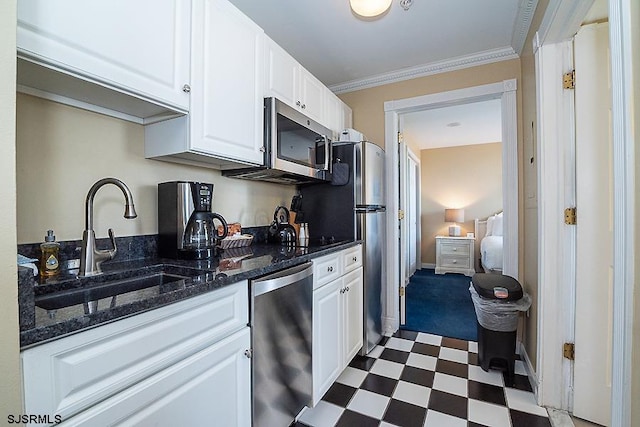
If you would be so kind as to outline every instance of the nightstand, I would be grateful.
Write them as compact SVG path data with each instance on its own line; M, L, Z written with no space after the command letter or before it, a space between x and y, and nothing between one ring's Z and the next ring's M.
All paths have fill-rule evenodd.
M475 238L471 237L462 237L436 236L436 265L435 274L456 273L461 273L471 277L475 273L474 264L474 246Z

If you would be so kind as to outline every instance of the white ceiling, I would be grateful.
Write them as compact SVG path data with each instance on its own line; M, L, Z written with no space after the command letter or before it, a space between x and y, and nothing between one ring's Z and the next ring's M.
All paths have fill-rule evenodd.
M380 18L372 21L363 21L352 13L347 0L229 0L265 30L266 34L280 45L326 85L337 93L409 78L517 57L523 46L537 0L415 0L408 11L403 10L398 0L394 0L390 10Z
M412 146L417 147L421 150L426 149L498 142L502 142L501 117L501 99L459 105L404 114L400 116L402 133L405 141Z

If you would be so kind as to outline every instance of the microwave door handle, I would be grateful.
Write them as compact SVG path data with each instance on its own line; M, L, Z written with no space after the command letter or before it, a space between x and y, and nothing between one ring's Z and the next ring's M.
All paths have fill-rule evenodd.
M330 162L331 152L330 154L331 148L330 141L326 135L322 135L323 140L325 145L325 153L324 169L322 170L329 171Z

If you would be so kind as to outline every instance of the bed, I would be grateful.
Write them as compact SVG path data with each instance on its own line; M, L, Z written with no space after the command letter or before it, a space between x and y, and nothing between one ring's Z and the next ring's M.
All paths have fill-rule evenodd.
M475 219L474 223L475 227L476 247L476 251L479 255L476 267L476 271L483 271L487 273L492 273L501 274L503 267L503 212L499 212L484 219Z

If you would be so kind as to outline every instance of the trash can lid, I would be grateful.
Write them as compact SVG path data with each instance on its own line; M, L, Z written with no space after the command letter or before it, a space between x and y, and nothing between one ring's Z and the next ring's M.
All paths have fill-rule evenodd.
M477 273L473 275L471 281L473 286L476 291L481 297L489 299L497 299L509 301L519 300L523 295L522 287L518 281L512 277L500 274Z

